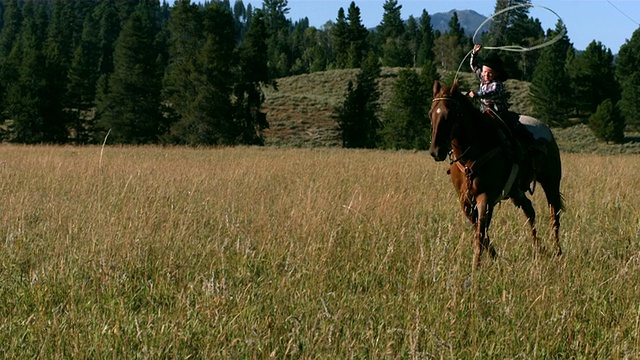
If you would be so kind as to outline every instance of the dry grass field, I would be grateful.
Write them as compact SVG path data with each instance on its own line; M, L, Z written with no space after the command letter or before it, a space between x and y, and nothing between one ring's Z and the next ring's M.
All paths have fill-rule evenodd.
M424 152L349 151L335 148L309 149L247 148L207 149L139 147L73 147L1 145L0 150L0 344L4 358L371 358L447 359L476 358L577 358L636 359L640 357L640 188L640 155L563 154L564 178L562 185L567 205L561 229L564 256L555 258L533 251L523 215L506 201L497 208L490 234L500 255L494 262L485 257L480 271L471 273L471 231L459 209L443 163L436 163ZM551 245L542 191L534 195L543 245Z

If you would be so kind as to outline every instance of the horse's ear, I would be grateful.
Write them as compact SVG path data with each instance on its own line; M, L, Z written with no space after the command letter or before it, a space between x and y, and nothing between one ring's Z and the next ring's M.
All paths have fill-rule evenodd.
M457 76L454 80L451 90L451 92L452 94L458 91L458 79Z
M441 85L439 81L437 80L435 80L433 88L433 97L436 97L436 93L437 94L439 93L441 89Z

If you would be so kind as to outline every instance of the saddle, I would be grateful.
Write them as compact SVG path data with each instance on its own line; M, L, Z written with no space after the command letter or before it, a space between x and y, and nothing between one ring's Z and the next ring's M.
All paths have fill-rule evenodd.
M546 147L534 138L534 135L519 120L520 114L510 111L498 113L488 109L485 113L497 121L503 148L506 153L510 155L513 162L519 166L518 182L520 190L527 191L532 194L534 190L530 184L535 181L535 177L537 166L536 159L540 157L541 151L545 151Z

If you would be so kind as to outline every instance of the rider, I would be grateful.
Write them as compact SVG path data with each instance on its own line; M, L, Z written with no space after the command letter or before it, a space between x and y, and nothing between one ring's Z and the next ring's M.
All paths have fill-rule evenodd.
M507 80L508 76L503 67L502 61L498 55L493 52L488 54L484 60L481 68L477 63L477 54L482 48L482 44L476 44L472 50L470 64L472 69L480 80L480 86L477 92L471 91L467 94L472 98L479 98L481 105L481 111L495 117L495 113L500 116L507 113L509 105L503 81Z
M471 53L471 57L470 62L471 68L480 80L480 84L479 91L469 91L468 96L472 98L476 98L480 100L482 112L499 119L507 126L508 130L515 139L513 146L515 151L514 157L514 161L522 165L528 157L522 147L519 140L523 141L528 146L533 145L534 139L531 133L527 130L523 124L518 121L517 115L509 111L508 95L505 89L504 82L508 77L507 73L504 69L501 58L494 52L489 53L483 60L482 67L478 66L477 54L482 48L482 44L475 44ZM534 171L532 163L528 163L530 169L522 169L529 173ZM526 178L523 182L523 187L530 187Z

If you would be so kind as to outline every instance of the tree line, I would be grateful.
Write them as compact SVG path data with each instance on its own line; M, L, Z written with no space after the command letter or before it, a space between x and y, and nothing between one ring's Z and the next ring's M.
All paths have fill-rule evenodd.
M264 144L263 131L270 125L263 109L265 87L277 87L276 78L331 69L360 68L357 80L348 84L344 103L334 111L346 147L426 148L430 131L427 117L431 85L442 71L454 73L473 44L454 11L447 32L433 31L430 14L424 9L420 17L404 20L397 0L384 1L382 22L372 30L364 27L357 3L337 10L335 19L318 28L309 25L307 17L295 22L288 18L288 0L264 0L260 9L236 0L232 5L228 0L193 3L188 0L177 0L173 5L155 0L0 0L0 137L5 141L24 143L94 143L215 145ZM625 127L637 127L640 51L640 35L637 30L614 59L611 50L594 40L584 52L576 52L567 35L553 45L538 51L502 55L511 78L530 81L536 115L555 126L569 126L576 122L588 122L604 141L623 141ZM493 20L490 31L480 39L486 45L522 44L536 46L566 29L560 20L555 29L544 31L539 21L528 16L528 8L519 8ZM384 110L378 105L377 80L380 67L405 67L398 77L391 104ZM531 1L496 0L495 12L510 6Z
M482 35L481 43L493 47L515 44L528 48L547 43L551 45L535 51L517 53L501 52L509 78L529 81L534 115L551 126L566 127L586 122L599 140L621 143L625 140L625 130L636 130L640 128L640 99L638 92L640 81L640 29L621 47L617 57L599 41L593 40L583 52L576 51L568 36L568 29L560 19L554 29L543 30L539 20L529 17L528 7L522 6L494 18L488 33ZM463 72L469 69L468 63L460 63L468 53L474 39L467 37L454 12L449 24L449 31L442 34L431 29L429 16L425 11L419 22L422 35L404 42L387 39L378 53L383 65L408 67L398 77L390 105L381 113L369 110L375 107L379 95L372 80L378 72L370 66L364 66L358 75L357 86L349 82L346 101L336 110L336 119L342 131L344 147L357 147L427 148L428 144L422 141L430 132L427 114L431 101L430 97L433 80L438 78L438 68L454 73L459 66ZM384 33L386 24L395 23L388 19L392 8L399 10L396 2L386 1L383 21L370 36L374 37ZM496 0L495 13L512 6L530 4L530 1ZM406 63L394 63L391 59L398 59L401 53L413 55L404 57ZM416 22L410 17L406 24L408 30ZM420 76L413 72L422 65ZM408 40L415 31L406 31ZM418 63L411 64L409 59L419 59ZM401 51L402 44L408 47Z
M23 143L94 143L147 144L151 143L207 145L263 144L262 131L268 126L266 115L260 110L264 100L263 87L277 84L268 71L267 46L269 20L268 14L260 10L245 9L240 2L234 11L226 1L195 5L187 1L176 1L173 7L155 0L25 0L2 0L0 4L1 19L0 40L0 109L3 121L2 140Z

